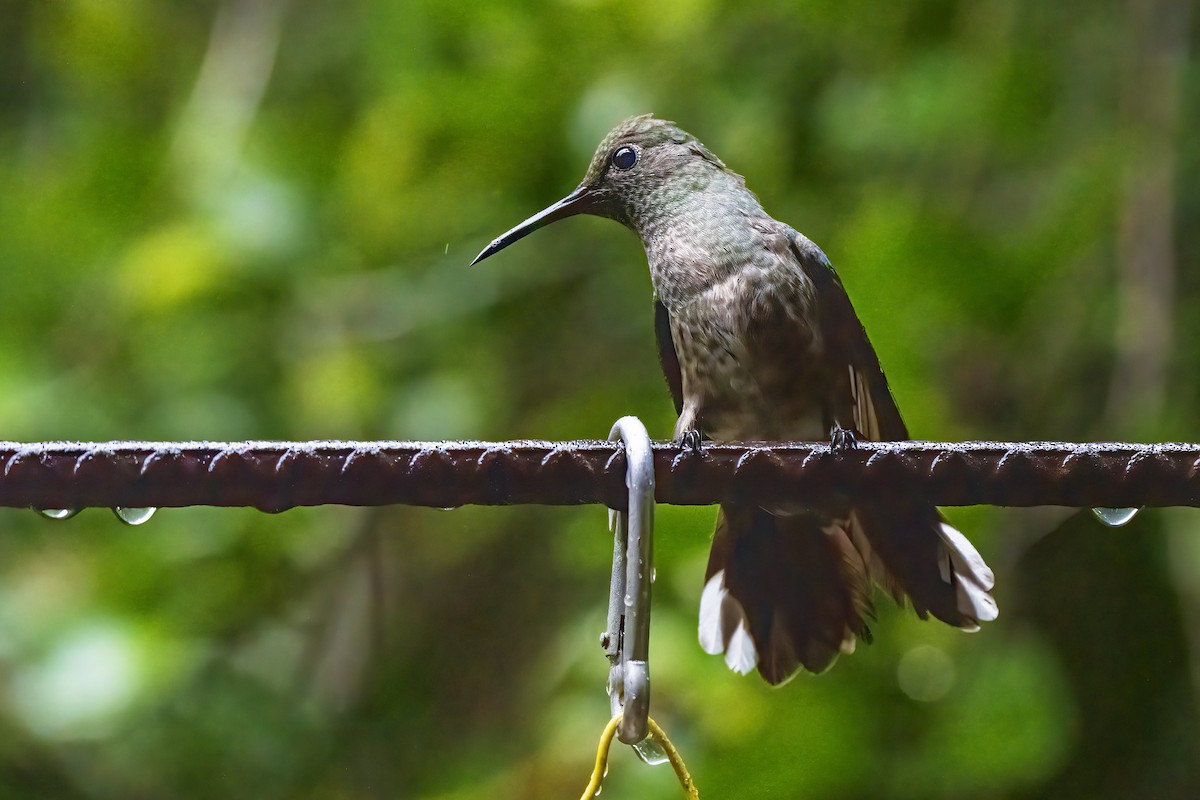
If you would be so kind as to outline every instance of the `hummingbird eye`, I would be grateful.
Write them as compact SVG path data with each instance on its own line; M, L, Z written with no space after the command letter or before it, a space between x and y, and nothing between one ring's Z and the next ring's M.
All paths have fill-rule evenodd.
M626 145L619 148L613 152L610 160L613 166L623 171L631 169L637 163L638 157L638 152L634 147Z

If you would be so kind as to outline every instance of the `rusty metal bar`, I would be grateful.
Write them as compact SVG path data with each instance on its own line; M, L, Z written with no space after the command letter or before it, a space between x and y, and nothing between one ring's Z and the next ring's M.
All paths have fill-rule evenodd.
M0 506L49 508L114 507L247 506L270 512L319 504L369 505L402 504L442 507L528 503L560 505L597 503L620 509L625 505L625 460L620 445L602 441L485 442L0 443ZM671 443L654 444L658 502L678 504L708 504L734 498L769 503L783 497L812 504L862 493L914 492L943 505L1200 506L1200 444L924 442L863 443L853 450L835 454L827 444L782 443L706 444L700 456Z

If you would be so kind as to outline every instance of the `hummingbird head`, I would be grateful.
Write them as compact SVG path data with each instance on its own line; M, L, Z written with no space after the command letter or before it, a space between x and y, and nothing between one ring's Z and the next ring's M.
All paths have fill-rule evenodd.
M570 194L493 240L471 263L477 263L537 229L562 218L584 213L613 219L637 230L642 222L689 195L707 188L716 175L730 176L744 190L744 181L692 135L680 129L672 122L657 119L648 114L627 119L611 130L599 144L582 182Z

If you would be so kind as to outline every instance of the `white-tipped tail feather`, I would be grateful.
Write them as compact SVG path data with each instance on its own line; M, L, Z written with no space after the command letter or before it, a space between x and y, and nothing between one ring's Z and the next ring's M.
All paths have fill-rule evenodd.
M725 660L729 668L739 674L749 674L757 665L757 655L755 643L746 626L746 620L741 620L738 624L731 637L725 655Z
M740 674L749 674L757 665L757 654L755 644L749 632L745 613L741 605L728 591L724 583L724 569L714 574L706 584L701 597L699 621L699 642L705 652L714 655L724 653L726 662L730 669Z
M984 561L977 550L963 534L943 521L937 529L946 550L939 562L939 568L944 581L955 585L958 610L973 620L976 624L963 626L964 630L978 630L978 622L996 620L999 608L989 592L994 586L994 574Z

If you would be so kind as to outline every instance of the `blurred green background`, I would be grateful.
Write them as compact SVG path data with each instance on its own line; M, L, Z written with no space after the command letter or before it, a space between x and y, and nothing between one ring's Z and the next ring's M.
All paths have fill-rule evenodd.
M657 437L669 437L674 415L654 354L649 280L637 238L611 222L581 218L550 227L473 270L465 266L489 239L574 187L600 137L624 115L652 111L693 132L743 175L773 214L809 235L830 254L871 334L914 435L929 439L1200 440L1200 187L1198 16L1186 1L987 0L905 3L561 0L502 4L379 0L5 0L0 26L0 438L21 439L599 438L622 414L638 414ZM17 510L0 512L0 798L576 798L608 712L601 649L611 548L602 508L328 509L264 513L202 508L165 511L136 529L97 509L60 523ZM1147 512L1115 531L1067 510L948 509L997 570L1001 618L974 636L918 621L881 598L876 641L824 674L772 690L699 651L695 623L713 509L660 508L653 655L655 715L676 738L706 798L1200 798L1200 515L1184 508ZM669 767L645 767L620 748L604 796L679 797Z

